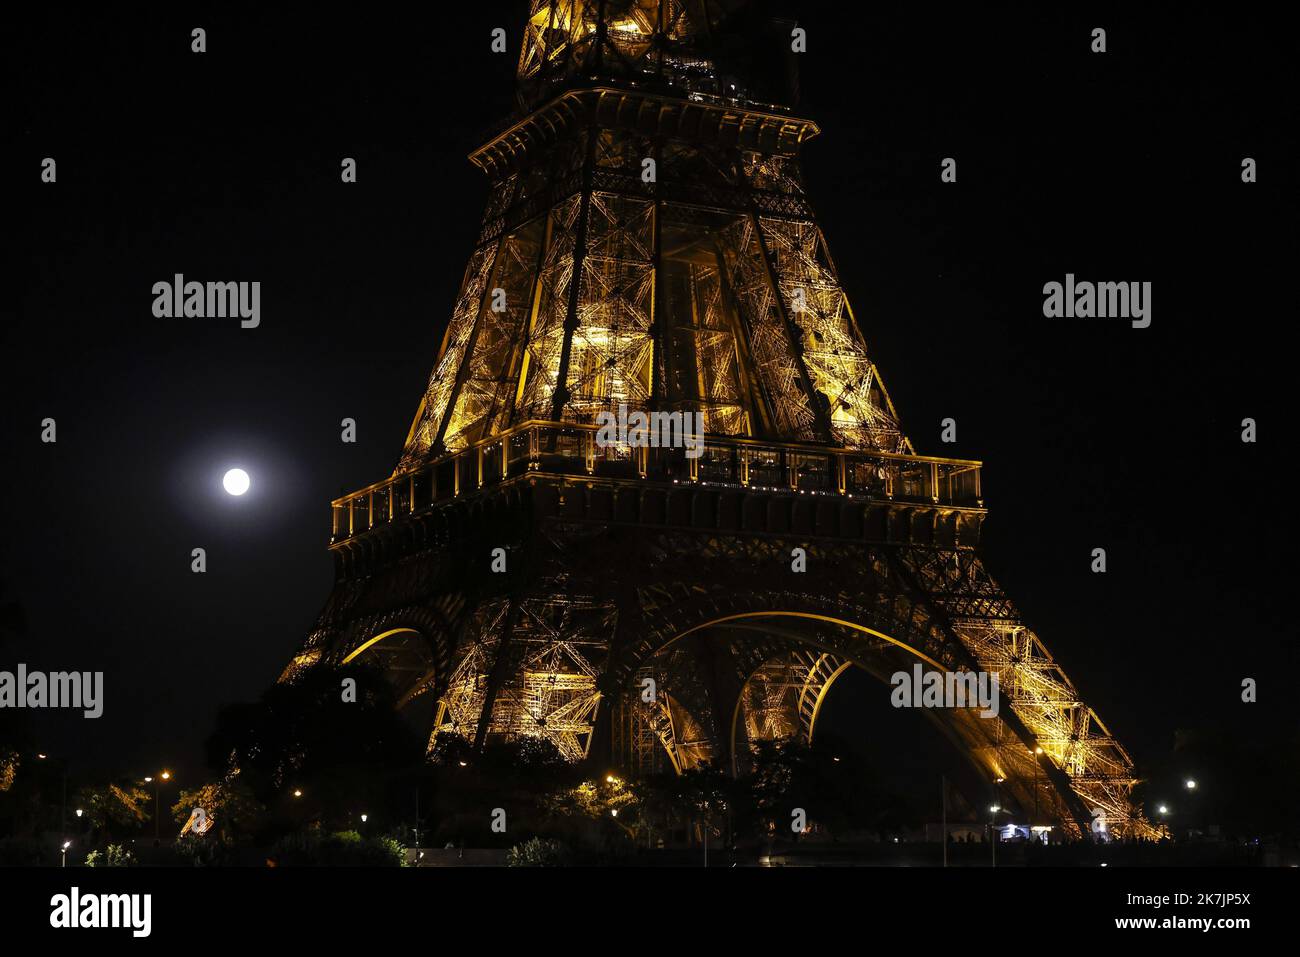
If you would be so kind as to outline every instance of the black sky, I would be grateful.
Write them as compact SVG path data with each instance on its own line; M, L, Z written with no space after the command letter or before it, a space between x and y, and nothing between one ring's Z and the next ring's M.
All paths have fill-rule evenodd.
M276 677L330 590L328 499L390 473L424 386L476 232L487 185L465 157L511 109L523 3L481 3L423 13L242 13L176 4L160 17L63 14L10 29L7 178L17 250L3 327L4 530L0 574L31 620L28 638L0 650L0 666L105 671L105 717L32 716L34 734L83 768L145 772L162 762L199 775L203 740L221 703L254 698ZM799 108L824 130L805 150L805 178L858 319L918 451L985 460L987 561L1094 707L1142 763L1169 749L1175 728L1200 723L1268 742L1295 728L1287 701L1298 665L1290 610L1295 529L1290 455L1295 229L1289 36L1250 9L1146 14L1090 6L1075 13L811 3L793 5L808 33ZM1153 325L1044 319L1041 286L1070 272L1082 279L1153 282ZM248 331L232 320L154 318L151 285L178 272L199 279L262 282L262 326ZM220 474L233 463L249 469L256 487L244 501L220 494ZM1240 703L1241 678L1260 679L1260 705ZM492 55L488 32L506 27L511 53ZM1259 419L1259 445L1239 441L1242 417ZM341 157L357 158L358 184L339 183ZM1088 52L1092 27L1108 29L1108 53ZM57 158L58 184L39 183L42 157ZM1107 548L1109 573L1089 572L1091 548ZM207 548L209 573L191 574L190 550ZM1258 159L1259 183L1240 182L1242 157ZM189 52L192 27L207 28L208 53ZM957 419L958 443L939 443L939 421ZM58 420L58 444L40 444L40 421ZM957 158L958 183L940 183L939 162ZM357 444L339 442L342 417L357 419Z

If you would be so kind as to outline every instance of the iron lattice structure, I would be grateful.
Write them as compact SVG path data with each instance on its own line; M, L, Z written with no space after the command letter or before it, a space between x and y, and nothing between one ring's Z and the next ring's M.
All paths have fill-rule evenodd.
M781 87L782 57L765 73L735 51L789 43L790 25L753 19L744 3L672 0L533 0L518 66L520 115L470 157L492 182L486 210L436 362L393 476L332 503L337 582L317 624L282 676L365 657L387 672L430 731L460 734L480 745L491 736L543 735L571 759L614 762L635 774L708 762L742 771L754 741L813 736L820 707L835 680L852 666L883 678L920 660L929 669L997 673L1004 701L996 719L953 708L929 714L1004 796L1076 833L1088 833L1099 809L1113 835L1155 835L1133 803L1134 764L985 569L978 547L984 512L979 463L916 455L871 358L802 185L798 152L818 127L765 98ZM680 449L597 444L596 415L620 407L700 414L707 437L699 459ZM807 572L792 571L792 549L805 549ZM505 571L492 571L495 548L505 551Z

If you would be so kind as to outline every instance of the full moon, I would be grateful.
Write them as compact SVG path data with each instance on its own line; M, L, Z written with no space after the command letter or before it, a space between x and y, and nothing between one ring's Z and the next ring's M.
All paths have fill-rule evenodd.
M223 486L229 495L240 496L247 492L250 486L250 477L243 469L233 468L226 472L223 478Z

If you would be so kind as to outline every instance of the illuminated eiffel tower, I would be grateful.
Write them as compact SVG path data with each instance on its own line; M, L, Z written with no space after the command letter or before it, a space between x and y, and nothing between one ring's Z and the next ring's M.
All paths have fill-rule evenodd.
M1133 763L983 566L978 547L985 512L979 462L915 455L861 333L800 180L799 149L819 128L787 110L794 24L762 17L740 0L533 0L518 67L519 111L511 124L470 156L492 183L486 211L430 378L393 476L332 503L337 580L322 615L281 679L289 682L303 669L366 660L382 667L429 732L458 733L480 746L490 737L545 736L568 757L637 774L709 763L741 772L756 740L812 736L828 689L851 666L884 679L917 663L944 672L997 672L1002 696L999 716L982 719L975 709L927 709L1006 805L1038 812L1067 833L1156 834L1132 803ZM597 441L597 415L623 406L660 413L700 413L707 436L702 452Z

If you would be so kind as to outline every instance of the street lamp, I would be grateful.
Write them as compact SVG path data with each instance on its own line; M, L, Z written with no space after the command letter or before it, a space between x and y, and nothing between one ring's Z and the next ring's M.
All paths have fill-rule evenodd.
M1031 826L1039 817L1039 799L1042 788L1042 763L1041 758L1044 752L1042 746L1036 746L1033 750L1035 765L1034 794L1034 805L1033 818L1030 822Z
M159 775L158 779L148 776L144 778L145 783L155 783L155 845L157 845L160 839L160 798L161 782L170 780L171 776L169 771L164 769Z
M66 868L66 853L72 842L70 841L65 841L62 845L62 862L61 866Z
M1193 779L1189 778L1185 782L1185 787L1189 790L1195 790L1197 786L1197 782Z
M998 805L995 804L989 807L990 817L989 828L992 866L996 868L996 848L997 838L994 823L995 815L1003 809Z

